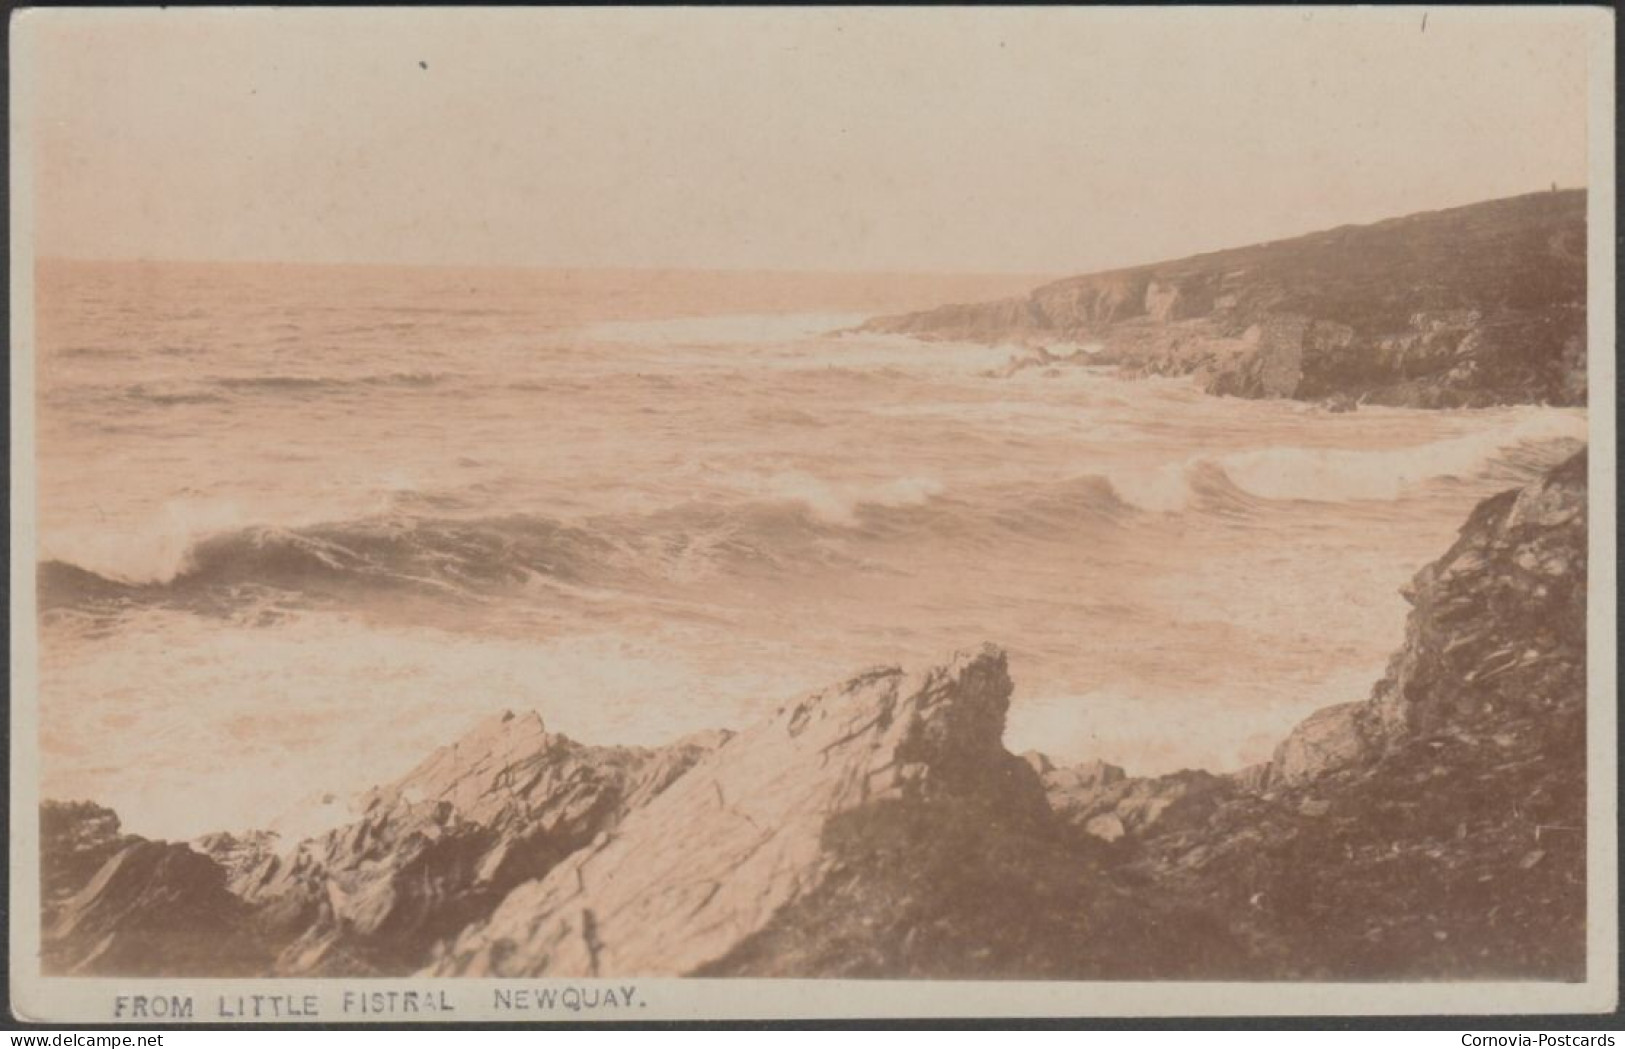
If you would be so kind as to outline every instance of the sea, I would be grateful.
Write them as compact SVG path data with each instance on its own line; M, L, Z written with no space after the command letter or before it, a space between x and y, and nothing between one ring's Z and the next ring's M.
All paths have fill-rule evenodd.
M1065 762L1102 758L1141 776L1191 767L1226 772L1263 760L1292 724L1320 706L1366 697L1404 633L1406 581L1447 548L1477 501L1530 479L1585 441L1585 410L1532 407L1431 411L1370 407L1339 414L1308 403L1208 397L1187 379L1129 379L1089 362L1094 345L1050 346L1056 361L1015 369L1026 349L853 333L868 315L1018 294L1037 278L52 261L36 269L36 422L41 796L111 805L130 832L171 839L264 826L300 835L349 817L351 801L502 710L537 710L549 728L590 744L662 744L697 730L748 725L799 695L880 663L920 668L988 640L1007 650L1015 686L1005 745Z

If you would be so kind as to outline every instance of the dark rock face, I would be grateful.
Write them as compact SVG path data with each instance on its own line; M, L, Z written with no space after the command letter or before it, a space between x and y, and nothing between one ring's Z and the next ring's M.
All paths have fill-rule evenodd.
M227 890L223 868L185 845L139 840L120 847L79 891L59 904L49 925L44 928L42 966L46 972L128 976L158 973L181 976L243 976L263 973L265 951L249 908Z
M1194 376L1215 394L1435 408L1517 403L1585 404L1585 192L1572 190L1505 199L1147 266L1063 280L1037 289L1025 299L957 306L871 320L864 330L973 341L1099 341L1105 348L1090 363L1116 363L1132 373Z
M1475 511L1446 555L1420 572L1406 593L1415 608L1408 623L1406 643L1392 661L1375 697L1381 720L1388 732L1480 731L1534 721L1548 722L1583 712L1585 688L1587 561L1587 455L1583 450L1533 485L1486 500Z
M700 975L1262 979L1581 978L1585 960L1585 751L1586 457L1583 451L1538 482L1481 503L1447 553L1415 576L1405 642L1369 698L1317 711L1280 743L1271 762L1222 777L1197 770L1141 779L1100 761L1060 769L1042 754L1013 757L1000 742L1012 690L1004 653L989 645L917 674L882 667L785 705L754 727L655 749L587 747L546 731L536 716L496 718L366 799L361 820L281 851L272 835L211 835L194 849L122 836L112 812L84 803L42 809L46 970L127 975L352 973L505 976Z
M1043 778L1050 806L1061 818L1102 840L1115 841L1131 833L1143 834L1162 821L1191 821L1201 819L1218 798L1232 790L1230 781L1203 771L1190 770L1153 778L1128 778L1121 768L1096 761L1053 771Z
M1286 978L1346 979L1451 977L1580 979L1584 975L1586 778L1585 718L1586 454L1583 450L1540 481L1481 503L1448 553L1419 573L1407 592L1413 605L1403 646L1368 700L1323 709L1292 731L1266 769L1249 770L1199 825L1154 827L1134 842L1128 869L1161 886L1172 898L1226 915L1233 934L1255 947L1245 974Z
M1242 968L1246 961L1245 947L1215 914L1123 879L1107 846L1055 819L1017 819L1000 807L925 799L912 803L889 799L835 816L819 840L828 865L827 876L722 956L696 969L699 976L983 979L1194 979Z
M125 846L138 840L121 833L119 817L113 811L91 802L45 801L40 810L41 897L44 910L44 925L50 925L60 904L83 888L103 865Z

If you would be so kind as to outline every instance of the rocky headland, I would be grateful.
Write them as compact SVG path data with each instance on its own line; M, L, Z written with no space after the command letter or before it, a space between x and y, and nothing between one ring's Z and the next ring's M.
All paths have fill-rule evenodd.
M1562 190L1509 198L1160 263L1064 279L1038 288L1025 297L875 318L860 330L935 339L1024 345L1007 370L1112 364L1133 375L1190 375L1211 394L1317 401L1342 411L1362 403L1429 408L1524 404L1580 405L1586 402L1586 251L1585 190ZM1080 346L1089 352L1057 353L1057 348Z
M1226 775L1193 770L1147 779L1100 761L1062 768L1043 754L1011 755L1001 741L1014 686L1003 651L987 645L915 673L880 667L781 706L754 726L649 748L587 746L547 730L537 714L503 714L433 754L406 776L359 799L353 823L297 843L263 832L165 844L122 834L116 814L90 803L45 802L41 813L44 964L47 972L130 975L405 975L559 976L680 975L1135 979L1583 978L1585 970L1586 459L1583 451L1536 482L1482 502L1447 552L1413 579L1405 642L1369 695L1316 712L1281 742L1269 763Z

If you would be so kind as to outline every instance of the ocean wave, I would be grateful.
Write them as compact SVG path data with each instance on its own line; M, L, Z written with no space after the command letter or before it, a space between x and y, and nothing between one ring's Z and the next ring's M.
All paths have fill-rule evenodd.
M164 382L64 384L46 394L53 403L65 405L121 403L165 407L172 406L229 403L238 397L262 395L318 395L361 389L429 389L439 387L452 377L445 372L402 371L350 376L296 375L233 376Z
M143 384L135 384L124 389L123 394L125 399L142 403L163 406L190 405L220 403L229 399L226 395L209 391L204 389L180 387L170 389L156 388Z
M1397 499L1428 481L1476 476L1509 461L1507 455L1527 454L1534 446L1560 443L1564 449L1587 438L1587 424L1582 416L1565 414L1525 416L1506 428L1437 441L1426 445L1377 450L1274 448L1222 456L1216 462L1239 488L1266 499L1329 502Z
M176 539L147 550L131 549L138 559L125 566L102 566L101 572L63 557L50 559L40 565L39 588L42 608L72 607L95 602L171 603L204 608L267 588L309 598L350 598L391 591L414 591L468 597L497 587L519 585L538 574L576 582L589 580L591 567L612 564L618 549L612 541L545 517L514 515L465 521L443 518L391 516L294 528L251 526L218 531L180 546Z
M896 507L918 506L943 493L944 485L933 477L909 476L879 481L837 482L822 479L804 471L789 470L735 478L735 484L748 494L760 499L797 503L807 508L822 522L839 527L858 526L863 511Z
M569 522L534 512L464 518L432 513L453 503L427 496L420 499L391 498L391 511L354 519L300 526L238 525L224 512L208 522L170 514L147 533L83 533L46 550L37 578L41 607L47 611L101 605L171 605L207 612L222 612L276 591L300 601L352 601L398 592L463 601L541 586L550 593L632 589L644 594L718 575L857 563L834 541L841 527L824 516L830 510L792 499L725 502L690 501L651 512L602 516ZM870 497L905 504L923 498L910 489L882 490Z
M1411 447L1377 450L1280 447L1189 458L1146 468L1097 471L1042 484L1005 482L952 489L927 474L834 481L797 468L719 477L721 491L664 506L565 520L539 513L458 517L472 506L459 495L398 493L369 515L326 523L279 527L244 522L234 513L169 515L150 530L81 534L44 552L38 585L46 609L125 603L164 603L211 610L237 606L270 590L301 600L346 601L399 592L469 601L540 583L551 594L597 589L654 596L703 581L850 569L881 570L893 543L941 542L967 556L1005 541L1045 543L1084 531L1101 538L1128 534L1145 514L1256 517L1279 511L1282 502L1351 502L1398 499L1443 479L1503 480L1537 472L1571 450L1584 419L1532 416L1496 430Z
M1197 456L1148 469L1111 474L1113 488L1125 501L1144 510L1165 513L1181 512L1200 504L1203 509L1257 510L1262 501L1352 502L1397 500L1434 481L1489 477L1522 483L1571 452L1587 438L1587 423L1582 415L1523 415L1507 427L1424 444L1388 449L1273 447L1212 456Z

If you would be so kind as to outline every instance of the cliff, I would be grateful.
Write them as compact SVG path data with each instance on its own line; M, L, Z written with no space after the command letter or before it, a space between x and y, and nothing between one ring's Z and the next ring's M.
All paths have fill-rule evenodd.
M1235 975L1314 979L1463 978L1579 979L1583 974L1585 929L1587 456L1583 450L1540 481L1482 502L1445 555L1419 572L1405 592L1412 605L1404 642L1367 698L1330 706L1310 716L1283 740L1270 763L1225 778L1190 772L1149 780L1085 775L1081 784L1060 769L1044 776L1055 809L1088 832L1116 844L1119 874L1152 886L1170 902L1222 918L1230 935L1249 946L1247 965Z
M117 974L348 973L513 976L705 975L1251 979L1580 978L1584 968L1586 460L1583 452L1538 482L1481 503L1449 550L1412 581L1406 640L1371 693L1316 713L1285 738L1269 764L1222 776L1196 770L1142 779L1101 761L1063 769L1041 754L1010 755L1001 740L1013 688L1003 652L988 645L914 674L883 666L779 707L754 726L653 749L587 746L548 732L534 714L497 717L363 801L358 822L284 849L270 835L212 836L193 847L125 837L108 809L47 803L42 844L47 970Z
M1021 298L872 319L861 330L951 340L1023 343L1038 347L1070 342L1100 345L1084 362L1118 365L1131 374L1192 375L1213 394L1418 407L1451 407L1519 403L1578 405L1586 402L1586 239L1584 190L1564 190L1493 201L1187 258L1055 281Z

